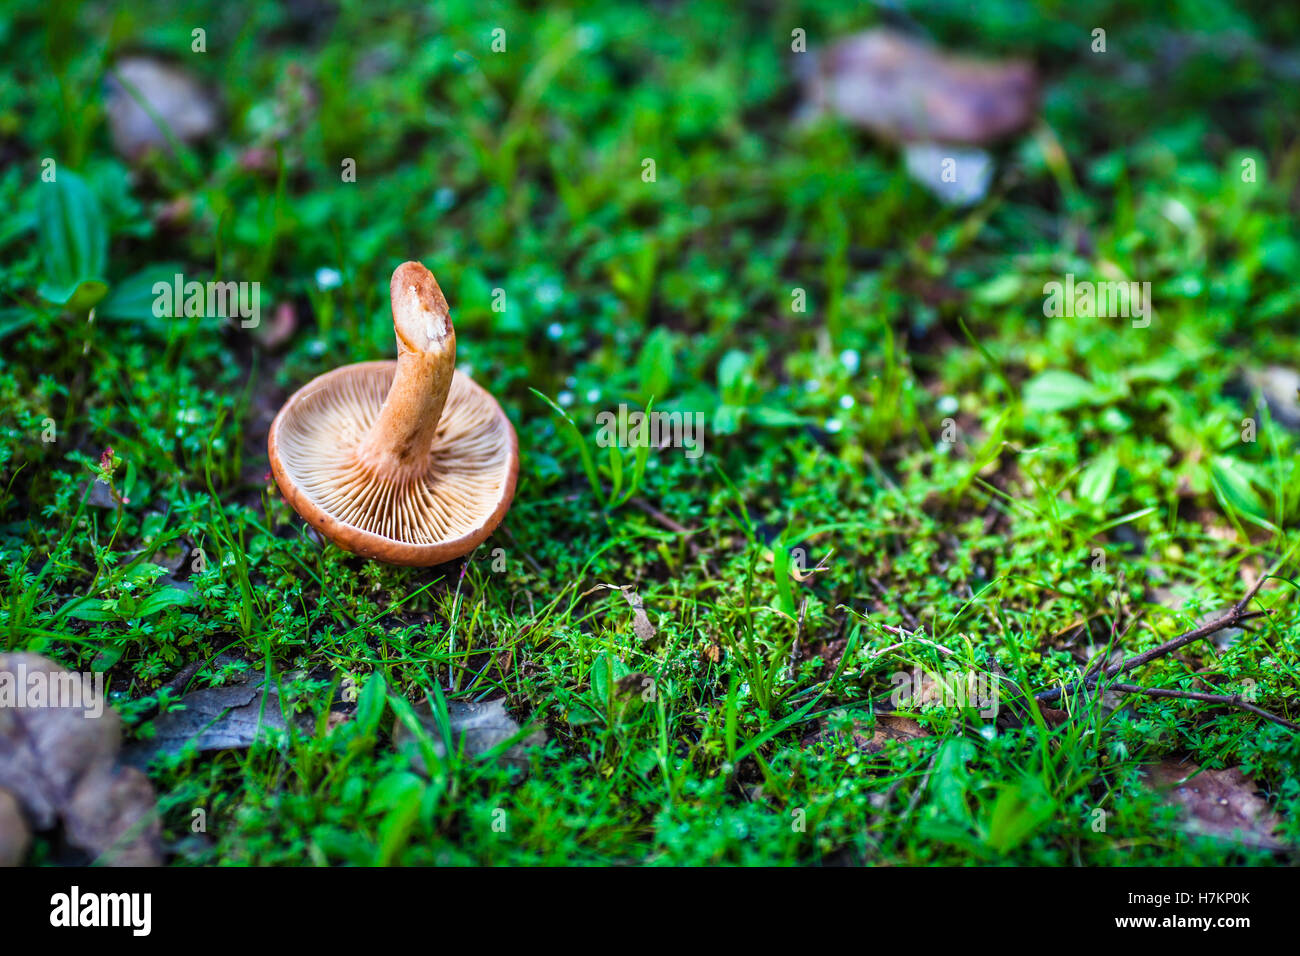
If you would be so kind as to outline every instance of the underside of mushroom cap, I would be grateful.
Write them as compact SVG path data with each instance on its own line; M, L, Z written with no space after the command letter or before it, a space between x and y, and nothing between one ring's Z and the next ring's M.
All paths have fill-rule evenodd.
M424 468L394 474L372 465L359 453L392 388L398 362L384 361L348 365L314 379L291 397L272 424L268 444L274 477L291 506L331 541L354 553L395 564L425 566L446 562L469 552L492 532L506 513L514 493L518 467L517 440L512 425L493 397L461 372L454 373Z

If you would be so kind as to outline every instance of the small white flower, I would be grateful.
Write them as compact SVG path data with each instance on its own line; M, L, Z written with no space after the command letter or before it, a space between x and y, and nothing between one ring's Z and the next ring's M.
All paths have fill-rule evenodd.
M828 419L825 424L825 430L830 433L838 433L843 427L841 422L837 419Z
M559 393L558 398L559 404L564 407L568 407L572 405L574 401L574 396L572 392L566 390Z
M320 267L315 274L315 280L319 289L326 291L339 287L342 283L342 274L337 270L330 267Z
M951 415L956 413L959 409L959 402L957 398L946 394L939 399L936 406L939 413L945 415Z
M840 355L840 361L851 374L856 373L860 367L860 355L858 351L854 349L844 349Z
M845 410L850 409L854 406L855 402L854 398L850 395L845 394L840 397L839 402L840 407Z
M547 336L553 340L558 340L563 337L564 331L562 324L558 322L552 322L547 329Z

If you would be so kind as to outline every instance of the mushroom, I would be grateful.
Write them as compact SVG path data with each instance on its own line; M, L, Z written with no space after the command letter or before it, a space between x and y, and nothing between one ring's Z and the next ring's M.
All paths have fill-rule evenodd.
M313 379L287 401L271 425L267 446L273 475L287 502L323 536L343 548L369 558L400 565L428 566L450 561L471 551L497 527L513 499L518 471L517 438L510 421L490 394L455 368L455 334L446 300L431 272L418 262L405 262L394 271L390 286L398 359L346 365Z

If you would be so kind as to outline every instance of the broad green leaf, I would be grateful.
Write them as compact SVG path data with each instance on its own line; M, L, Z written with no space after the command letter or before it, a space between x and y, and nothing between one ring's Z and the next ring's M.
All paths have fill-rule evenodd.
M623 454L617 443L613 442L608 447L609 471L611 482L609 497L611 501L617 500L622 490L623 478Z
M108 646L100 649L91 662L92 669L97 672L107 671L119 661L123 655L125 648L118 646Z
M719 389L724 393L724 397L731 399L737 396L730 394L741 384L750 364L750 357L744 352L737 349L733 349L725 354L718 365L717 377Z
M604 653L597 657L593 663L590 674L591 692L591 697L602 709L608 702L613 682L628 674L629 670L622 662L608 653Z
M424 782L417 774L407 771L397 771L388 774L379 780L372 791L365 810L367 814L389 811L419 798L425 786Z
M373 736L382 717L386 702L386 684L382 675L376 671L369 676L359 696L354 722L359 734L366 737Z
M970 777L967 765L975 756L975 747L969 740L949 739L940 748L936 755L929 786L933 804L941 816L951 821L969 822L970 811L967 805Z
M1211 475L1216 494L1225 507L1261 518L1267 518L1267 510L1262 499L1251 483L1247 466L1229 456L1217 455L1211 459Z
M1015 301L1021 294L1022 280L1019 276L1007 273L993 279L974 290L973 296L977 301L991 305L1004 305Z
M1124 377L1129 381L1147 381L1170 382L1178 378L1185 368L1193 363L1193 358L1181 352L1159 358L1149 362L1131 366L1124 371Z
M105 280L108 234L104 216L97 198L83 179L74 172L61 169L54 182L37 184L38 241L45 271L45 280L39 290L42 297L57 305L68 305L78 309L89 309L108 292Z
M778 595L778 608L787 616L793 619L795 612L794 589L791 580L790 572L791 564L791 555L783 535L774 542L773 551L773 557L775 581Z
M71 296L67 299L60 303L73 312L87 312L103 299L108 291L108 284L100 280L86 280L77 284Z
M671 334L666 328L658 327L646 339L638 360L638 375L640 383L640 398L643 404L657 397L661 398L669 393L674 369L673 343Z
M800 426L806 424L808 419L784 409L765 405L753 406L749 411L752 421L757 425L767 427L787 427Z
M583 726L597 722L599 719L595 713L588 707L584 705L579 705L570 710L566 719L569 724L575 726Z
M1019 786L1002 785L991 812L988 824L987 842L995 852L1004 853L1011 851L1020 845L1049 820L1055 811L1055 806L1043 791L1042 785L1032 778L1026 778Z
M115 611L104 608L106 601L97 597L76 597L64 604L57 614L59 618L70 617L89 622L117 621L119 616Z
M1059 370L1050 370L1039 374L1024 385L1024 402L1029 409L1041 412L1054 412L1066 410L1096 401L1101 393L1092 383L1072 373Z
M157 298L153 288L157 282L172 283L176 274L185 272L183 267L175 262L149 266L116 284L95 311L98 317L125 320L158 321L154 311L154 304Z
M1118 456L1114 450L1108 449L1094 459L1080 476L1078 488L1079 497L1098 506L1104 505L1113 487L1118 467Z
M715 408L711 430L717 434L731 434L737 431L744 414L745 409L729 404L720 404Z
M197 603L197 598L194 592L174 587L164 587L141 600L135 612L134 617L144 618L160 612L169 607L178 606L191 606Z

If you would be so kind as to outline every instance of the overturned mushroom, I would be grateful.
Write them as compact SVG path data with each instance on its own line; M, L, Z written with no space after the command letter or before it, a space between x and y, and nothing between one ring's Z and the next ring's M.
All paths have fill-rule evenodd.
M455 334L446 300L431 272L418 262L405 262L394 271L390 286L398 360L369 362L340 367L311 381L290 398L272 424L268 439L270 463L279 488L292 507L330 541L359 555L395 564L428 567L469 553L497 527L512 501L518 472L517 440L511 423L491 395L455 368Z

